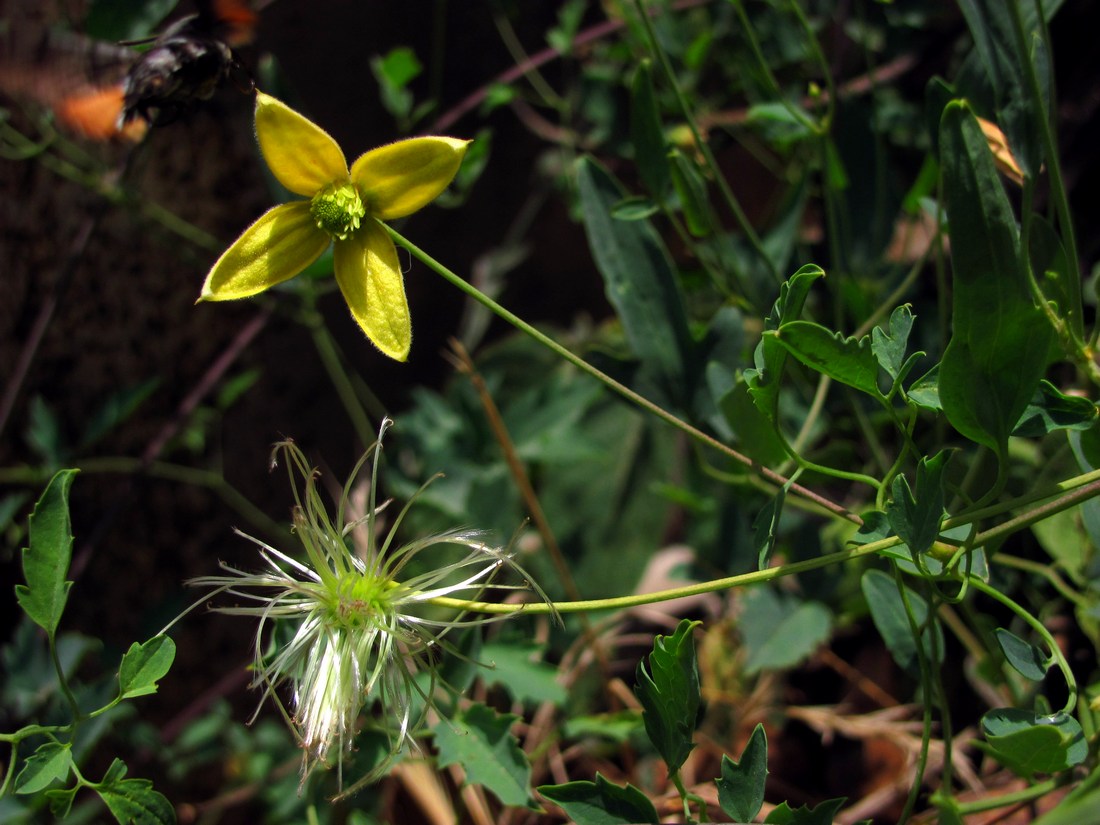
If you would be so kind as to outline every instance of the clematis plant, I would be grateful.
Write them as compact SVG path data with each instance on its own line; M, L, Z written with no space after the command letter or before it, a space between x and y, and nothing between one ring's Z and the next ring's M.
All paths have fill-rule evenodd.
M241 604L215 606L215 611L257 618L253 685L276 700L283 685L290 686L290 709L279 706L303 747L303 782L315 766L328 763L334 754L342 770L342 758L352 750L362 712L376 701L381 709L376 721L389 745L387 758L343 792L347 794L379 776L405 748L416 748L415 737L421 721L435 706L440 651L453 651L448 635L453 631L517 616L521 608L497 615L470 612L486 606L469 600L517 590L532 590L546 602L546 596L514 560L514 548L491 546L480 531L461 528L398 543L395 537L412 500L396 516L386 535L380 536L375 519L387 506L376 501L377 475L382 438L392 421L385 419L378 440L357 465L342 492L335 516L329 515L317 487L317 475L299 448L289 441L276 445L276 456L285 457L295 495L294 529L304 548L303 562L255 538L266 569L250 573L222 563L224 574L193 579L190 584L237 597ZM362 516L348 518L357 474L370 461L369 501ZM509 586L493 580L504 568L513 570L525 584ZM457 558L438 565L422 555L444 552L458 548Z
M364 153L349 168L342 150L333 138L315 124L272 96L257 92L255 122L260 149L275 178L290 191L310 199L275 206L247 228L212 267L203 286L200 301L232 300L252 296L299 274L334 243L334 276L353 316L368 337L384 354L404 362L411 346L411 320L396 248L381 221L406 217L431 202L449 185L459 168L469 141L436 136L405 139Z

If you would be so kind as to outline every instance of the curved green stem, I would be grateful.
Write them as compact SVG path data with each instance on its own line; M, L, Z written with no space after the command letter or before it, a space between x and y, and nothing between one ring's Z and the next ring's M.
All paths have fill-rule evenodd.
M975 576L969 576L969 582L974 588L1007 607L1031 627L1033 631L1043 639L1054 661L1058 666L1067 685L1068 699L1061 712L1072 715L1077 702L1077 686L1075 677L1057 642L1043 624L1029 612L1006 595Z
M660 591L601 599L545 603L510 604L472 601L445 597L430 600L431 604L457 609L494 614L525 613L529 614L580 613L602 610L617 610L666 601L677 598L715 592L769 581L867 556L901 544L897 537L891 537L861 546L839 551L816 558L775 567Z
M629 401L690 436L743 465L767 480L781 486L786 485L789 480L686 422L602 372L487 296L390 227L385 227L394 241L451 284L477 301L501 318L548 348L563 359L602 383ZM814 502L833 516L860 525L863 519L842 506L807 488L794 484L788 489L793 493Z

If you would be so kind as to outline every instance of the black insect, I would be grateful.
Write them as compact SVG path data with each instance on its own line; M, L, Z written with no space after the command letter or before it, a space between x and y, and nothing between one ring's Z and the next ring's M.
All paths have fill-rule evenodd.
M208 0L196 3L198 12L173 22L158 35L143 41L105 43L68 32L51 31L37 16L35 7L8 1L0 20L0 89L16 97L29 98L52 108L61 126L96 141L141 137L147 126L169 124L197 102L209 99L220 86L232 80L242 90L251 91L252 81L233 49L251 40L257 16L245 0ZM149 46L143 51L133 47Z
M218 88L232 78L243 88L251 91L252 81L238 60L230 43L239 43L244 36L250 37L254 14L239 2L229 3L224 1L206 6L200 13L185 17L173 23L152 41L152 46L132 63L123 81L123 105L120 117L123 125L139 117L150 124L169 122L196 102L209 99Z

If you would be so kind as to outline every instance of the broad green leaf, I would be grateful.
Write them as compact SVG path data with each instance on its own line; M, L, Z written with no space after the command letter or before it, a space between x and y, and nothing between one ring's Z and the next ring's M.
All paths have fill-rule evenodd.
M457 763L464 769L467 782L481 785L493 793L504 805L532 807L534 803L530 783L531 766L510 729L518 717L510 714L499 714L482 704L474 704L449 720L444 719L433 727L434 741L439 751L438 764L440 768Z
M70 743L48 742L37 748L34 754L26 760L25 765L15 779L15 793L20 794L34 794L43 790L56 780L66 781L72 764L72 755Z
M1052 663L1039 647L1024 640L1004 628L996 628L995 633L998 643L1008 662L1014 669L1027 679L1034 681L1041 681Z
M542 646L531 642L507 641L503 642L489 642L484 644L481 654L481 661L492 666L492 669L481 668L479 672L486 685L499 684L516 701L535 703L550 702L559 706L563 705L568 697L565 689L557 680L557 669L541 660Z
M919 672L917 648L904 605L896 584L891 576L879 570L867 570L861 579L861 587L870 610L874 623L896 663L910 674ZM928 606L926 600L910 588L906 587L907 596L916 627L921 629L925 658L936 667L942 659L944 647L942 630L937 622L933 622L936 656L934 656L929 629L924 625L928 617Z
M558 785L545 785L538 788L541 795L563 808L571 821L577 825L633 825L637 823L659 823L658 814L653 804L638 788L629 784L623 787L610 783L597 771L595 782L576 781Z
M1064 394L1045 379L1040 381L1039 385L1012 432L1013 436L1026 437L1040 437L1056 430L1087 430L1096 424L1098 413L1096 406L1087 398Z
M582 157L577 166L578 188L588 242L597 266L604 280L607 295L619 318L633 353L673 403L683 404L690 396L689 388L695 383L697 369L683 298L670 257L660 237L648 221L616 221L611 216L612 209L625 195L618 182L594 160Z
M760 411L777 427L779 419L778 412L779 389L783 370L788 355L786 350L772 336L763 336L754 353L754 368L745 371L744 376L754 403ZM801 313L810 289L816 280L825 276L824 270L813 264L808 264L796 271L781 287L779 296L765 320L765 331L778 330L781 325L796 320Z
M908 305L903 305L896 308L891 314L886 330L876 326L872 331L872 340L871 349L880 367L895 381L902 377L902 368L905 363L908 340L914 322L914 318Z
M924 457L918 462L915 494L904 475L899 475L894 478L891 489L893 498L887 505L886 512L891 528L906 544L915 556L927 552L939 535L945 512L943 481L944 467L948 454L945 450L930 458Z
M995 94L999 121L1019 164L1030 177L1036 175L1043 160L1040 137L1040 118L1050 117L1050 66L1041 38L1041 31L1035 11L1036 0L960 0L959 4L974 39L976 51L986 70ZM1033 66L1039 82L1041 99L1036 100L1032 94L1028 76L1028 64ZM1061 4L1061 0L1045 0L1043 14L1048 19ZM1018 37L1013 20L1014 12L1021 17L1022 37Z
M987 712L982 718L981 726L989 747L998 760L1021 776L1029 777L1035 773L1057 773L1082 762L1088 754L1088 745L1080 725L1076 720L1063 713L1043 715L1015 708L1001 708Z
M166 636L157 636L143 644L133 643L122 659L119 672L120 700L155 693L157 689L157 683L169 670L175 657L175 645L173 640Z
M23 550L22 562L26 585L16 585L15 589L18 602L29 618L45 630L51 638L55 635L72 583L65 580L71 559L72 537L68 503L69 490L78 470L62 470L55 475L39 500L31 517L29 547Z
M940 365L939 396L948 420L964 436L995 451L1003 460L1009 435L1031 399L1047 364L1054 332L1033 301L1019 257L1017 225L980 127L965 102L955 101L946 107L941 125L941 143L948 208L953 270L953 333Z
M723 754L721 768L721 777L716 780L719 804L723 811L733 820L740 822L751 822L756 816L763 804L767 771L767 741L763 726L758 724L743 751L739 761L735 761Z
M671 771L677 771L694 747L693 738L700 710L700 686L692 631L701 622L681 620L673 636L655 636L653 649L646 660L640 661L637 667L635 692L644 710L643 720L647 735Z
M845 798L837 798L823 801L813 808L804 805L796 809L791 809L787 802L783 802L771 811L764 821L773 825L832 825L836 814L845 802Z
M837 381L878 398L883 398L877 383L878 362L872 350L870 336L858 339L833 332L823 326L809 321L792 321L781 325L777 331L765 333L765 338L772 336L793 356L804 365Z
M643 59L632 80L630 117L631 137L639 175L649 193L659 202L665 197L671 183L666 141L653 88L651 62Z
M743 672L750 674L766 669L779 669L793 666L812 654L831 634L832 614L821 602L804 601L797 597L778 593L769 587L759 586L746 591L743 603L744 613L738 625L747 654Z

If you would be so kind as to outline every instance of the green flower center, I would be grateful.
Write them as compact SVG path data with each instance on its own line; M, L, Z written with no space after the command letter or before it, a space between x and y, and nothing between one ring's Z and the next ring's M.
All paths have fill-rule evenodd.
M361 220L366 214L366 209L355 186L349 182L328 184L312 198L310 205L310 213L318 227L336 239L343 240L360 227Z
M349 573L341 578L336 587L335 597L330 607L330 614L335 623L348 629L377 626L381 618L393 612L393 608L386 596L389 587L386 579L369 574L363 575Z

